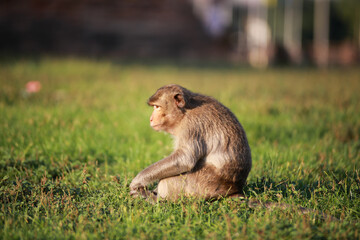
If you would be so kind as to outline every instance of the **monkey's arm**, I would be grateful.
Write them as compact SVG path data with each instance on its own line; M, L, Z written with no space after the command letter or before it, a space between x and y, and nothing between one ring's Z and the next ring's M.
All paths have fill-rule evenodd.
M189 151L189 148L185 151L181 149L177 149L177 150L167 157L151 165L139 173L132 181L130 185L130 190L131 190L130 194L134 194L137 189L141 189L154 182L169 177L178 175L182 173L188 172L193 169L197 162L199 158L198 154L193 154L199 151Z

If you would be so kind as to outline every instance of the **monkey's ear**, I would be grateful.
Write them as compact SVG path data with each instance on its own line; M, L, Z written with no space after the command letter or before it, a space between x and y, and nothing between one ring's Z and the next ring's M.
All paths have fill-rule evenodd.
M185 105L186 104L183 94L179 94L181 93L177 94L174 96L174 97L176 105L180 108L183 108Z

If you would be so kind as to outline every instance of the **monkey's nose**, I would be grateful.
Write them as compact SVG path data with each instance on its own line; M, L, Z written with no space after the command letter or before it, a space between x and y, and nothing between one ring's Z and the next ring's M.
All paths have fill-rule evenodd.
M151 123L153 121L153 117L151 115L150 120Z

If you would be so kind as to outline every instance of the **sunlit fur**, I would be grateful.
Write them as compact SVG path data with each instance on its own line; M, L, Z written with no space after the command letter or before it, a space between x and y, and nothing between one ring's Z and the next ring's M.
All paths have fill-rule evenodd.
M145 169L136 176L130 186L133 192L138 188L144 187L153 182L159 180L157 193L160 198L177 199L180 195L195 196L206 198L213 198L241 193L251 168L251 151L244 130L235 116L230 110L213 98L192 92L178 85L169 85L161 88L147 101L150 106L160 106L160 113L155 113L158 126L158 130L166 131L175 136L175 150L171 155L157 162Z

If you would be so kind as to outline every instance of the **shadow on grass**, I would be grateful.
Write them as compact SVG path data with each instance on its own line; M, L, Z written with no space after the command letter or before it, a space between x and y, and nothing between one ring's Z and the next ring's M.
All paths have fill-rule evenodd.
M360 171L358 170L351 171L337 170L331 170L329 169L321 172L320 176L316 177L320 180L313 180L315 181L301 179L294 181L285 180L281 181L276 181L269 177L264 177L248 184L244 189L245 196L250 196L257 197L265 195L272 200L276 201L281 195L281 198L288 198L291 196L295 198L305 199L309 200L315 195L334 195L338 197L341 196L351 199L358 198L360 197ZM316 179L315 177L310 179Z

